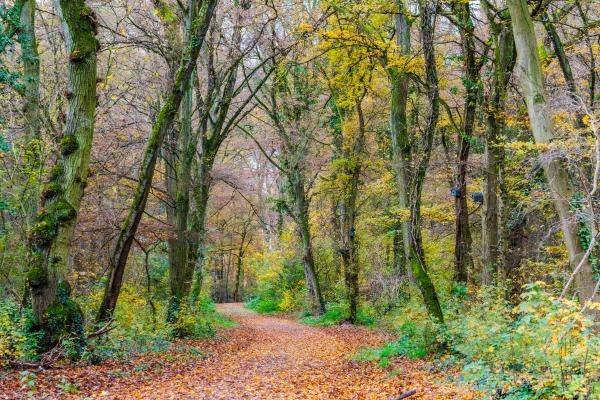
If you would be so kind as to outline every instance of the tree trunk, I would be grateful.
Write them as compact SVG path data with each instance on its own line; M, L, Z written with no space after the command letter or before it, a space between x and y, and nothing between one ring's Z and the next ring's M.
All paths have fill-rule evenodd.
M344 279L346 291L346 297L349 308L349 315L348 320L351 324L356 322L357 313L359 298L359 274L358 251L355 233L356 229L355 225L357 213L357 203L360 175L362 167L362 160L364 148L365 132L365 123L362 108L362 99L358 99L355 106L358 122L358 130L351 146L344 146L344 158L351 161L345 165L347 165L344 175L350 177L345 188L340 201L340 249L344 270Z
M479 88L480 87L479 64L476 59L476 50L474 40L474 25L472 20L469 2L454 3L454 12L460 24L459 30L461 38L462 53L464 61L464 75L463 82L466 92L465 96L464 115L462 121L462 131L458 133L457 165L455 179L455 188L459 190L455 198L455 282L466 283L468 279L468 271L473 268L472 251L472 239L470 231L467 186L468 162L471 142L473 138L473 133Z
M414 176L411 181L410 218L409 238L411 246L409 263L415 280L423 297L428 314L437 322L443 323L444 319L443 314L434 285L427 271L421 233L421 215L420 211L422 191L425 177L428 167L433 145L433 140L439 115L439 91L433 38L435 14L435 5L428 1L420 0L421 24L420 28L424 55L427 89L427 95L429 102L429 108L420 151L421 157L415 169Z
M193 193L195 208L190 229L192 240L189 249L190 253L188 269L193 281L193 286L191 292L191 305L195 305L200 294L203 282L204 266L206 255L205 241L206 239L206 216L208 208L208 203L210 191L212 184L211 172L216 152L208 154L203 153L209 149L203 149L199 162L197 181ZM178 296L185 296L190 293L187 285L178 288L179 292Z
M201 48L216 7L218 0L207 0L202 2L200 9L192 25L194 32L189 35L191 39L187 45L168 96L153 126L140 168L139 180L131 206L119 234L111 259L109 275L103 299L98 315L98 321L105 321L110 319L115 308L122 283L124 272L132 244L144 211L153 178L157 157L167 132L171 128L189 84Z
M293 190L293 195L295 211L295 219L297 223L301 239L303 257L302 258L309 303L313 315L320 315L325 312L325 308L315 267L312 246L312 240L309 222L309 209L308 202L306 198L304 179L300 171L296 169L290 173L288 177L291 189Z
M78 305L70 299L70 289L67 279L70 244L88 175L95 119L96 99L96 55L99 45L95 35L96 29L95 15L83 0L57 0L57 9L60 14L69 55L67 91L68 107L67 118L60 144L60 158L52 169L42 195L42 208L37 215L36 222L30 231L29 244L32 254L28 279L31 290L34 317L36 322L46 333L44 344L49 347L56 343L63 334L75 334L82 339L83 327L83 317Z
M570 64L569 60L566 54L561 40L553 21L551 21L549 16L546 12L542 17L542 21L549 38L553 45L564 78L566 82L569 94L578 111L575 114L575 127L580 128L584 127L583 119L583 115L580 110L579 104L579 97L577 92L577 88L574 76Z
M520 83L527 105L531 128L536 144L550 144L555 137L546 96L542 71L537 49L537 43L533 23L526 2L522 0L509 0L509 7L517 51L517 59L516 68ZM564 240L568 251L571 268L577 273L576 277L579 291L579 298L583 302L593 298L598 301L598 296L595 292L595 282L592 266L581 245L578 235L578 222L571 212L570 202L572 197L566 168L563 162L547 150L541 156L541 162L543 166L559 217Z
M504 115L506 107L507 88L514 65L516 55L511 27L494 21L494 16L489 9L486 11L494 38L495 47L494 52L494 66L491 92L486 101L485 113L486 123L485 163L484 172L484 220L482 226L482 248L483 252L482 285L493 285L498 273L499 245L499 201L498 197L499 185L500 164L503 160L502 154L504 150L500 148L500 141L502 134L505 130Z
M409 168L411 161L411 141L409 136L407 120L407 107L409 84L409 76L396 68L387 68L391 86L391 103L390 126L392 153L392 161L391 165L395 173L396 189L398 193L399 208L409 210ZM410 42L411 38L410 31L410 25L401 1L397 0L399 11L395 18L396 32L396 42L402 56L410 55ZM401 264L403 268L397 269L405 271L410 257L409 220L400 220L399 241L402 245L402 252L395 256L395 263Z

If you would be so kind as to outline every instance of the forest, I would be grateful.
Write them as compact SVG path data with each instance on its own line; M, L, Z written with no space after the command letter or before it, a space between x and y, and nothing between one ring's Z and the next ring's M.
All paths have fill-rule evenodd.
M0 0L0 399L600 399L600 2L591 0Z

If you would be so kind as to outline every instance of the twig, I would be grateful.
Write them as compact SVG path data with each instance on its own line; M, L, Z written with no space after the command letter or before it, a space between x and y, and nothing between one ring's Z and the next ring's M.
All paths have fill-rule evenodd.
M413 390L408 391L402 394L394 400L399 400L407 398L417 393L417 391L413 389Z

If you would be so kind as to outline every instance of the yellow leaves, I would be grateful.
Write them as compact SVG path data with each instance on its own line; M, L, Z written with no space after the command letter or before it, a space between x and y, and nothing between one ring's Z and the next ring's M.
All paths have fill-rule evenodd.
M394 68L398 70L398 72L407 73L419 74L423 72L424 68L424 59L421 57L416 57L412 55L406 55L406 56L395 54L391 54L388 59L387 66L389 68Z
M540 143L538 144L530 142L522 141L517 141L505 144L505 149L511 149L517 152L517 154L526 154L534 152L543 152L547 151L551 148L548 144Z

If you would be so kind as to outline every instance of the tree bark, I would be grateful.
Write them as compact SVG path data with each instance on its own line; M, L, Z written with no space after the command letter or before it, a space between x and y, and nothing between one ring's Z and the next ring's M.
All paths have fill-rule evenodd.
M421 157L414 173L411 186L410 219L410 228L409 232L411 245L410 264L411 270L423 297L428 313L432 319L439 323L444 323L443 314L434 285L427 271L421 233L421 215L420 211L422 191L425 177L429 165L437 123L439 116L439 90L433 38L434 33L435 5L428 1L420 0L421 22L420 28L425 64L427 95L429 102L429 108L420 151Z
M407 108L409 84L409 75L395 68L387 68L391 89L391 104L390 127L392 154L392 161L391 165L395 173L396 189L398 193L398 202L401 209L409 210L409 190L410 186L409 177L409 168L411 164L411 142L408 130L407 117ZM411 46L410 24L405 12L401 0L397 0L398 12L395 17L396 33L396 43L402 56L410 56ZM402 245L402 252L394 259L403 266L397 271L405 271L410 257L409 220L401 220L400 225L400 234L398 239Z
M314 315L320 315L324 313L325 309L320 287L316 272L312 246L312 239L309 222L309 205L306 196L306 192L304 178L301 173L297 168L289 173L288 177L294 201L294 219L296 220L300 234L303 255L302 258L310 307Z
M69 59L66 97L68 101L67 117L60 145L60 158L52 169L42 194L42 207L30 232L29 243L32 254L28 279L31 290L34 317L36 322L46 332L45 345L51 346L58 341L62 332L73 333L82 338L83 330L83 317L78 305L70 299L70 288L67 281L70 245L88 174L95 119L96 101L97 52L99 45L97 40L95 15L83 0L57 0L57 6L63 27Z
M474 40L474 29L469 2L460 2L453 5L454 12L458 20L462 51L464 62L464 72L463 85L466 91L464 109L464 115L462 121L462 131L458 133L457 163L454 186L458 189L458 194L455 198L455 281L465 284L468 279L468 271L473 268L472 249L472 239L470 231L467 186L468 162L475 120L480 82L479 72L480 66L476 59L476 50Z
M24 98L23 111L25 122L26 144L27 148L26 159L27 164L34 170L39 171L35 179L36 183L40 180L43 169L41 157L41 123L39 106L40 102L40 62L35 27L35 15L36 7L35 0L22 0L20 19L21 28L18 40L22 51ZM29 222L33 222L37 213L39 194L39 186L34 184L29 192L27 210Z
M495 46L494 51L494 64L491 93L485 100L486 133L484 179L484 219L482 227L482 285L488 285L493 284L498 274L500 237L499 230L499 197L498 199L500 166L504 159L500 140L505 129L504 114L506 107L507 90L516 55L512 30L509 25L498 23L494 20L495 16L487 7L486 12L491 29ZM485 8L488 2L483 2Z
M526 2L522 0L509 0L509 7L517 52L516 70L527 105L533 136L537 144L550 144L555 138L551 117L546 97L542 70L537 50L537 44L534 27ZM595 290L595 282L592 266L581 245L578 235L578 222L571 213L570 203L572 196L566 168L563 162L549 151L544 151L541 156L541 160L560 221L564 240L568 251L570 264L572 269L580 268L576 276L580 300L584 302L590 299L599 300Z
M346 182L339 204L340 226L340 249L344 273L344 280L349 311L348 321L352 324L356 322L359 297L359 276L358 251L355 230L355 224L357 213L357 202L365 136L365 123L362 108L362 99L357 99L355 107L358 121L358 130L353 138L354 143L343 146L342 152L346 161L343 175L350 177Z
M218 0L207 0L202 2L191 26L193 32L188 36L191 38L180 61L180 65L168 96L154 124L149 138L140 170L139 182L130 209L121 229L111 257L109 275L102 303L99 310L97 321L104 321L109 320L115 308L122 283L124 271L135 236L145 208L153 177L157 158L166 134L171 127L177 114L195 68L196 62L215 10Z

